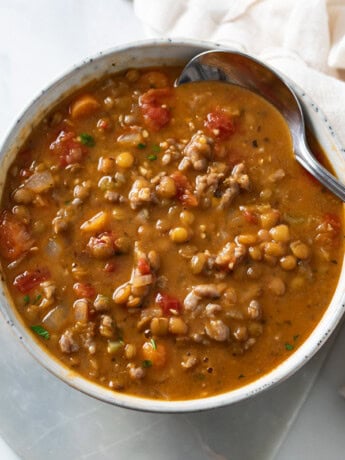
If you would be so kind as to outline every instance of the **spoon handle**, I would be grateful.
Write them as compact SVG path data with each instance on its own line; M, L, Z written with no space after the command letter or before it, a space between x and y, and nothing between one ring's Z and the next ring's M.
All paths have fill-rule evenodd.
M299 163L322 184L344 202L345 202L345 185L342 183L325 168L318 162L312 154L308 147L305 143L300 143L300 152L296 152L296 157Z

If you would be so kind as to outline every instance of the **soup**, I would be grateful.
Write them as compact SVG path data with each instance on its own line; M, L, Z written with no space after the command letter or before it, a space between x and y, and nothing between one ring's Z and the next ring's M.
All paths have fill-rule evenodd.
M262 98L242 88L219 82L197 82L174 88L173 83L181 69L165 67L128 70L92 83L60 102L34 129L9 169L3 193L0 226L0 253L4 277L17 311L45 349L72 370L91 380L116 391L149 398L179 400L206 397L235 389L261 377L290 356L303 342L317 324L331 300L340 273L343 247L342 203L305 172L295 161L288 127L279 112Z

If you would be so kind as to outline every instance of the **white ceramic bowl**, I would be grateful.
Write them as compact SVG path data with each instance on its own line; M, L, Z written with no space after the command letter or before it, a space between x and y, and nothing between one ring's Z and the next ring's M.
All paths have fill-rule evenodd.
M43 366L71 386L89 395L104 401L124 407L155 412L182 412L203 410L227 405L252 396L282 381L295 372L313 356L333 331L343 315L345 306L345 268L344 263L336 291L328 308L317 326L305 342L286 360L270 372L257 380L238 389L208 398L183 401L162 401L142 398L115 392L85 379L64 366L45 351L27 329L9 300L6 287L3 283L0 295L0 308L6 320L29 351ZM31 130L56 102L91 80L126 68L168 64L182 64L199 52L209 49L221 48L220 44L205 42L172 40L168 39L137 42L126 46L118 47L87 60L58 80L40 94L25 111L8 135L1 149L0 190L2 188L8 168ZM292 84L300 99L309 121L319 142L323 148L339 178L345 182L345 151L340 145L327 119L322 112L302 90Z

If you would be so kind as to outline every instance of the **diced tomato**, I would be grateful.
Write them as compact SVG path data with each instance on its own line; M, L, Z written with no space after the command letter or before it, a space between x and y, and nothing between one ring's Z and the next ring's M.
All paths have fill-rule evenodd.
M140 105L159 105L163 99L166 99L172 96L172 88L161 88L157 89L151 89L149 90L140 97Z
M158 131L169 123L171 118L171 113L164 103L163 100L171 96L172 92L171 88L161 88L159 89L151 89L142 95L139 102L141 109L145 122L149 128L155 131Z
M186 176L177 170L176 172L172 173L170 177L174 180L176 186L177 192L176 196L179 201L184 205L190 207L194 207L198 205L198 201L196 196L192 193L192 187Z
M96 295L96 291L94 287L89 283L82 283L78 282L73 285L73 289L77 297L90 298L94 298Z
M254 212L247 210L243 210L243 215L245 219L248 223L255 224L255 225L259 223L258 217Z
M150 106L148 105L144 107L143 106L142 110L144 118L149 128L153 130L157 131L169 123L171 116L170 111L168 108L160 106Z
M228 114L220 109L216 109L216 110L207 114L206 119L204 123L205 127L209 130L211 135L215 136L218 140L225 140L229 138L235 131L235 126L232 117Z
M146 275L151 273L151 270L149 262L144 258L140 258L138 261L138 268L141 274L142 275Z
M29 271L28 270L18 275L14 280L13 285L21 292L25 294L29 292L36 287L42 282L50 278L50 271L46 268Z
M7 211L3 211L0 217L0 252L2 256L8 260L15 260L21 256L31 248L34 242L25 225L21 222L13 215Z
M86 154L88 150L86 146L82 144L77 140L74 132L70 131L66 131L62 130L58 135L55 141L50 144L50 148L59 158L60 164L63 168L71 164L80 162Z
M156 296L155 301L158 306L162 309L163 313L163 314L168 316L172 314L172 311L177 311L175 312L181 313L182 309L182 305L180 301L176 298L165 293L158 293Z

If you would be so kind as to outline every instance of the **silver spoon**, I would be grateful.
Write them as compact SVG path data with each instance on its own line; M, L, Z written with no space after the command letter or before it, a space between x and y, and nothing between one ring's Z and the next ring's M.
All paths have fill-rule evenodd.
M203 80L217 80L227 82L241 86L255 92L263 97L278 109L286 119L292 136L295 156L298 162L321 183L343 201L345 201L345 186L320 164L313 155L308 146L305 133L305 124L302 109L297 97L288 83L279 75L257 60L243 53L230 51L207 51L197 55L188 62L174 86L178 86L185 83Z

